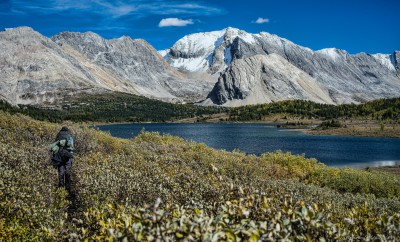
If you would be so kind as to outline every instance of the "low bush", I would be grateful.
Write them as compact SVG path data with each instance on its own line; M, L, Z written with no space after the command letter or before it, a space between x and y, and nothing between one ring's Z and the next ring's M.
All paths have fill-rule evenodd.
M343 126L341 122L337 120L331 119L333 120L324 121L317 127L320 128L325 129L334 128L339 128Z
M397 177L380 173L327 167L316 160L281 152L267 153L259 157L242 153L238 151L232 152L212 149L203 144L188 142L176 137L146 132L131 140L113 138L108 134L73 124L68 124L74 131L76 151L73 163L73 185L71 193L57 188L57 171L51 167L47 145L52 142L61 125L36 121L24 116L0 112L0 241L45 240L161 240L169 241L180 240L295 240L299 241L316 240L387 240L395 241L400 238L399 215L400 208L399 181Z

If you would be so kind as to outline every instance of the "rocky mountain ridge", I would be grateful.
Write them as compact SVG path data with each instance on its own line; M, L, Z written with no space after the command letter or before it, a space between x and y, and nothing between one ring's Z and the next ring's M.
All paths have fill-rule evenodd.
M331 48L314 51L308 48L300 46L288 40L275 35L264 32L257 34L250 34L234 28L228 28L221 31L194 34L186 36L179 40L169 49L161 52L165 58L172 66L190 71L206 72L215 75L220 74L217 83L203 104L208 105L215 105L234 106L267 102L278 100L293 99L299 98L319 102L339 104L364 102L379 98L385 98L398 97L400 92L400 75L399 60L400 52L396 51L392 54L372 54L361 53L353 55L343 50ZM288 61L282 64L285 68L271 65L267 68L259 62L251 69L247 64L251 57L262 55L267 56L273 54L277 55ZM298 77L298 71L302 72L302 80L308 82L312 79L330 98L317 98L313 95L315 84L308 87L300 85ZM254 75L261 71L269 72L254 79ZM298 69L294 74L290 74L294 67ZM266 58L275 61L276 56ZM270 85L276 89L269 89ZM250 85L254 88L247 89ZM301 86L300 90L295 86ZM260 83L254 86L255 82Z
M68 92L72 90L82 90L91 91L97 89L103 89L102 85L94 85L97 81L96 77L87 72L81 64L65 55L61 48L54 42L29 28L15 28L17 29L7 30L0 33L0 89L2 98L13 104L23 104L40 103L54 100L59 92Z
M14 104L37 104L52 103L67 96L72 96L80 92L95 93L114 91L129 93L171 102L198 102L202 105L238 106L290 99L301 99L330 104L355 103L364 102L379 98L400 97L400 52L395 50L393 54L372 54L361 53L353 55L343 50L331 48L315 51L298 45L284 38L264 32L253 34L234 28L228 28L218 31L188 35L179 40L169 49L158 52L144 40L123 36L119 38L107 40L92 32L81 33L73 32L63 32L48 38L28 27L20 27L0 32L0 98Z
M71 95L81 92L97 93L107 91L117 91L135 94L171 102L196 101L204 99L212 87L212 83L193 79L169 66L152 46L143 40L134 40L129 37L107 40L92 32L80 33L64 32L49 38L43 36L29 27L20 27L0 32L0 88L1 98L13 104L36 104L51 103L66 94Z

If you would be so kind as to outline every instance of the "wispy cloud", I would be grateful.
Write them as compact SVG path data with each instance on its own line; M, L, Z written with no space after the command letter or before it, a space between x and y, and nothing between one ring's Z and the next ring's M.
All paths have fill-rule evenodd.
M39 0L33 1L27 0L11 0L12 11L16 13L35 14L47 15L52 14L68 11L72 11L76 14L83 14L88 13L101 15L114 18L120 17L134 12L136 9L135 4L130 3L126 2L115 2L107 0L82 1L62 0L49 1Z
M170 33L172 31L182 31L186 28L166 28L166 26L186 26L193 25L208 17L216 16L226 14L227 10L220 4L214 3L210 0L4 0L0 0L0 28L12 27L24 25L28 25L46 36L50 36L62 31L93 31L107 38L112 38L127 34L133 37L150 38L156 39L155 42L159 41L158 38L153 37L153 31L165 31Z
M107 17L117 18L128 15L134 15L137 17L144 17L150 15L164 15L181 14L197 16L205 16L221 14L225 12L225 10L215 7L198 3L186 3L182 4L181 1L175 0L171 1L161 0L121 0L117 1L111 0L95 0L91 1L63 0L56 0L52 1L42 0L10 0L12 9L14 13L23 13L28 14L32 13L43 14L52 14L65 11L73 11L76 13L85 13L98 14Z
M261 24L268 23L271 21L267 18L265 18L259 17L257 20L252 22L252 23Z
M188 25L193 23L192 19L185 20L176 18L164 18L166 19L162 19L159 23L159 27L164 27L175 26L180 27Z
M92 4L97 4L97 6L93 6L94 8L99 7L100 11L113 17L116 18L127 15L136 11L137 11L137 7L134 4L121 2L115 1L116 2L111 1L101 0L97 0L92 2L94 3ZM70 1L68 0L57 0L60 1Z
M23 13L30 14L28 13L49 14L67 10L71 9L75 9L78 11L86 9L90 9L91 4L87 2L82 2L78 1L74 2L65 0L45 1L39 0L35 1L23 0L10 0L12 11L19 13Z

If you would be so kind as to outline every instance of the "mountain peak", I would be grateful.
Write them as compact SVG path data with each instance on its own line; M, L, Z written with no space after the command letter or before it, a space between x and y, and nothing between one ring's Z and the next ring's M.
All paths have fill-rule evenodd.
M30 27L26 26L19 26L21 27L9 28L4 28L4 32L37 32L35 31Z
M238 33L239 32L246 32L242 30L234 27L226 27L228 28L224 28L224 29L220 31L229 32L234 32Z
M83 33L79 32L64 31L53 36L53 37L50 38L54 40L67 39L79 39L83 41L93 41L98 42L106 40L99 35L93 32L89 31Z
M255 35L233 27L227 27L227 28L220 30L208 32L203 32L186 35L174 44L169 51L161 51L162 56L171 63L174 67L193 72L204 71L209 71L213 74L230 64L231 59L229 48L238 37L243 42L249 44L255 44L256 40Z
M30 27L24 26L20 26L22 27L10 28L5 28L3 32L2 30L0 33L6 36L35 36L36 38L43 37L42 35Z
M240 30L240 29L233 27L229 26L223 29L224 30Z
M325 56L330 58L335 61L339 59L341 55L342 56L347 54L347 52L346 51L334 48L325 48L314 52L320 54L321 54Z

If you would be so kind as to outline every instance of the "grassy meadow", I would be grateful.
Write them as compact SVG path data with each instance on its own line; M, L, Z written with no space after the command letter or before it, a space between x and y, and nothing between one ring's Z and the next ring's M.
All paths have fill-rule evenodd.
M330 168L316 160L280 152L268 153L258 156L212 149L203 144L185 141L177 137L146 132L130 140L114 138L108 134L71 123L66 124L74 130L76 152L72 168L73 187L70 193L57 187L57 171L52 167L47 147L53 140L61 125L36 120L23 115L0 112L0 241L60 241L64 240L111 241L259 241L326 241L375 240L400 241L400 177L377 171Z

